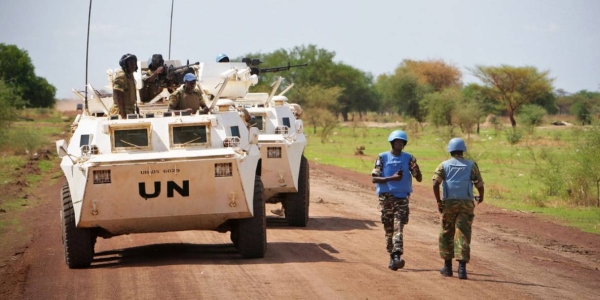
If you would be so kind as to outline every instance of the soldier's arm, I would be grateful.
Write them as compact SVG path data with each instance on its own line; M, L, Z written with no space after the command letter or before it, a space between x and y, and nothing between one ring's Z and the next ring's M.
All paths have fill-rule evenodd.
M433 180L433 184L432 189L437 203L438 209L439 212L442 213L443 204L441 199L440 186L444 179L444 173L443 166L444 165L440 164L435 171L432 180Z
M113 97L119 111L119 115L124 119L126 118L125 112L124 99L125 95L124 92L126 84L126 80L127 80L124 72L119 72L115 78L113 85Z
M372 176L372 183L385 183L390 181L399 180L402 178L402 175L395 173L391 176L387 177L382 177L383 171L383 159L379 156L375 163L374 169L373 169L371 174Z
M474 161L471 173L471 179L476 189L478 190L479 196L478 202L483 202L484 198L485 189L484 188L484 183L479 169L477 164Z
M423 181L422 180L422 174L418 165L417 160L414 156L411 156L411 160L409 164L409 169L413 177L419 182Z
M162 65L161 67L157 68L158 69L151 74L151 75L144 78L143 77L143 81L154 82L158 75L162 73L164 69L163 69Z
M205 113L205 114L209 112L209 108L206 104L202 96L202 92L199 91L198 94L199 98L199 102L200 108L201 108L203 113Z
M169 110L176 110L178 106L179 100L179 90L177 90L169 96L169 102L168 106Z

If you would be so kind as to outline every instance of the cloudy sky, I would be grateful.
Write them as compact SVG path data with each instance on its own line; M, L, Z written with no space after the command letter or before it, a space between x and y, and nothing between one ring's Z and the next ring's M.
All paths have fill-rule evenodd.
M442 59L463 70L463 83L478 82L467 70L477 65L536 66L541 72L548 69L556 87L573 93L581 90L600 91L600 0L372 0L255 0L251 1L231 0L175 0L171 52L171 58L192 61L213 61L218 53L225 52L232 58L251 52L268 53L281 48L286 49L311 44L336 53L335 60L376 75L393 72L402 60ZM89 0L0 0L0 43L13 44L27 51L33 62L36 74L45 78L56 87L58 98L73 98L71 88L83 89L85 84L86 41ZM118 60L124 53L134 53L141 59L148 59L154 52L169 56L169 33L171 0L95 0L92 4L88 81L99 89L107 84L106 70L118 67Z

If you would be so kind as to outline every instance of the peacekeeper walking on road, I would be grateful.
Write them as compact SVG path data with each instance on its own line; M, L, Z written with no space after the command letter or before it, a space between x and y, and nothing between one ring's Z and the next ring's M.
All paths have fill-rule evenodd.
M375 166L372 172L372 182L377 185L377 193L379 197L379 206L381 209L381 218L384 229L387 244L386 248L390 256L390 262L388 268L394 271L404 267L405 262L401 257L403 254L403 227L408 223L409 217L409 198L412 191L412 176L420 183L422 180L422 175L415 157L409 153L402 151L407 144L408 140L406 133L400 130L396 130L389 135L388 140L391 145L391 151L381 153L376 161Z
M467 150L464 140L460 138L452 138L448 144L447 150L450 154L451 158L441 163L437 168L433 177L433 192L437 201L439 211L442 215L441 228L439 239L439 252L441 257L445 262L444 267L439 271L442 275L448 277L452 277L452 259L459 261L458 274L458 279L467 279L466 265L470 259L470 244L474 215L475 201L483 202L484 196L484 183L476 163L462 157ZM473 193L473 184L477 188L479 196L475 197ZM440 184L443 188L443 196L440 198Z
M203 99L202 94L200 90L196 84L197 79L195 75L190 73L184 75L184 84L180 87L173 93L169 96L169 110L185 110L189 111L194 115L201 107L203 113L208 113L209 109L205 103Z

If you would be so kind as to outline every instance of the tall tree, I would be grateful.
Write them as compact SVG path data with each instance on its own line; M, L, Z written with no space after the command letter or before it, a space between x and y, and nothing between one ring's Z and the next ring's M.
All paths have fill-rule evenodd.
M410 71L417 76L418 80L421 85L429 85L436 92L441 92L443 89L453 87L459 87L463 84L461 83L462 73L457 67L446 62L440 59L433 59L422 61L408 60L404 60L401 66Z
M20 50L17 46L0 43L0 79L3 79L7 85L11 86L28 105L34 107L52 107L55 103L55 87L48 83L46 79L35 75L34 67L26 50Z
M491 98L504 104L511 122L512 128L516 127L515 115L518 109L523 105L542 97L553 90L552 79L548 77L549 71L539 72L537 68L528 66L524 67L515 67L506 65L502 65L498 67L490 66L477 66L471 70L474 76L481 80L484 84L484 92Z

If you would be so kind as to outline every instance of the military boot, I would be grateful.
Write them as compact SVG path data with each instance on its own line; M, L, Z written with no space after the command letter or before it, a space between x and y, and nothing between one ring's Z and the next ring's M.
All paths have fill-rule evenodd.
M401 260L401 255L399 252L395 252L390 255L391 257L389 267L390 270L396 271L399 269L403 268L405 264L405 262L402 258Z
M444 266L440 271L441 275L446 277L450 277L453 276L452 267L452 260L445 260Z
M460 261L459 260L458 273L458 278L461 279L467 279L467 273L466 266L466 262Z

